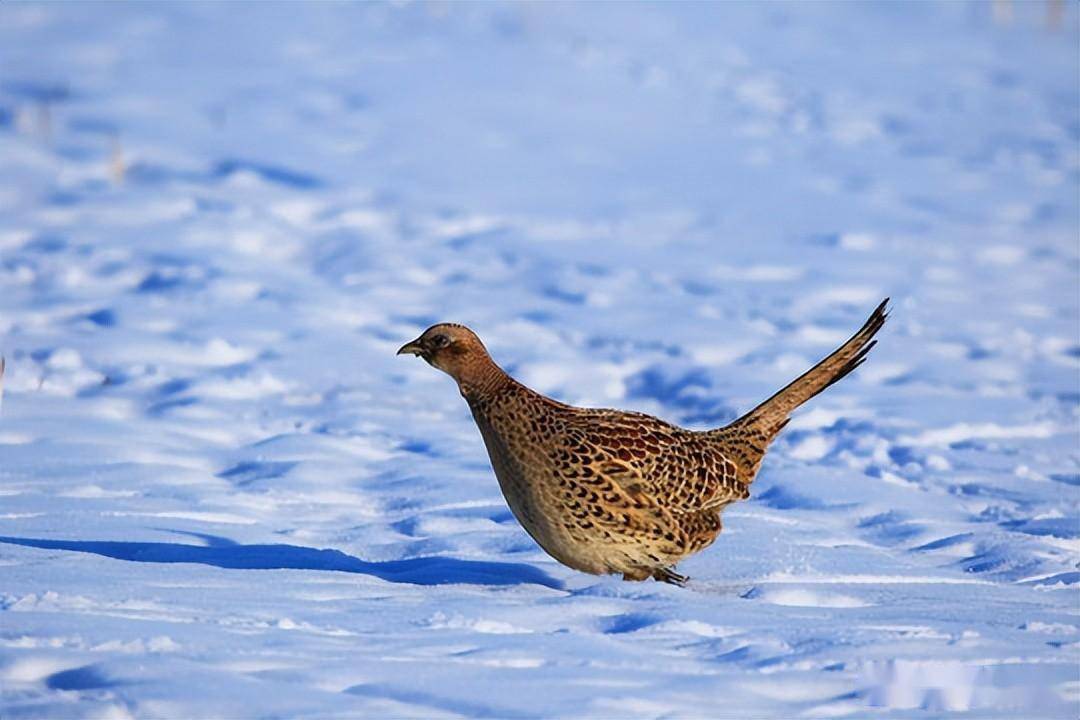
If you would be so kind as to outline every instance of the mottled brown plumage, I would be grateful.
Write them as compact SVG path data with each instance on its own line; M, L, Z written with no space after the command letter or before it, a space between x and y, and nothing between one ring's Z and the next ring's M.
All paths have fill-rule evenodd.
M765 452L794 409L856 368L876 341L871 339L884 323L886 299L852 338L799 378L742 417L723 428L702 432L686 430L646 414L606 409L577 408L548 398L514 380L493 362L478 337L462 324L436 324L397 352L416 354L455 379L478 425L501 488L514 515L530 535L553 557L570 567L593 574L621 573L626 580L656 579L681 584L687 579L673 571L677 561L710 545L721 531L720 512L730 503L746 498Z

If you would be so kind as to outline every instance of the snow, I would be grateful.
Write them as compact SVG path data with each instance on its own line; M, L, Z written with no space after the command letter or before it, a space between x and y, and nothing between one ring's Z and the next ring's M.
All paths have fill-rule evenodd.
M1067 3L1057 27L1048 27L1051 4L860 4L2 4L0 15L0 351L6 356L0 446L0 715L5 718L308 717L1075 717L1080 709L1080 333L1080 73L1076 61L1080 13ZM467 410L448 378L394 350L438 319L469 323L510 372L563 401L641 410L699 429L724 424L770 395L852 332L887 294L895 310L867 364L802 409L768 455L750 501L730 508L717 544L679 567L694 579L687 589L584 575L555 564L527 537L506 508Z

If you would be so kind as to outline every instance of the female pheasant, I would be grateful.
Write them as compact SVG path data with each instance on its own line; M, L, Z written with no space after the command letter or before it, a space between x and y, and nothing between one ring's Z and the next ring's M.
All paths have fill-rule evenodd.
M674 571L677 561L710 545L721 531L721 511L729 504L746 498L764 454L795 408L854 370L864 360L886 318L886 298L855 335L811 369L745 415L723 428L701 432L684 429L643 413L575 407L547 398L514 380L493 361L477 336L465 326L451 323L436 324L398 350L398 354L414 354L453 377L468 404L481 433L500 487L515 517L547 553L566 566L592 574L621 573L625 580L655 579L683 586L688 578Z

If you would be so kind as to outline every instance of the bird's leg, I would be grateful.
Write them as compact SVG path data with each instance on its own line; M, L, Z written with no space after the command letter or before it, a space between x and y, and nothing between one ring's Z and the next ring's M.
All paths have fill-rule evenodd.
M651 574L650 570L645 568L638 568L631 571L625 571L621 574L624 581L643 581L649 578Z
M685 587L690 578L675 571L673 567L663 567L654 570L652 576L655 580L676 585L680 587Z

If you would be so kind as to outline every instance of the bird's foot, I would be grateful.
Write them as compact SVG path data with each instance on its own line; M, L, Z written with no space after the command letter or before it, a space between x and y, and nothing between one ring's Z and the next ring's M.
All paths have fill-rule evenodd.
M680 587L685 587L690 578L675 571L673 567L663 567L653 571L652 576L655 580L679 586Z

